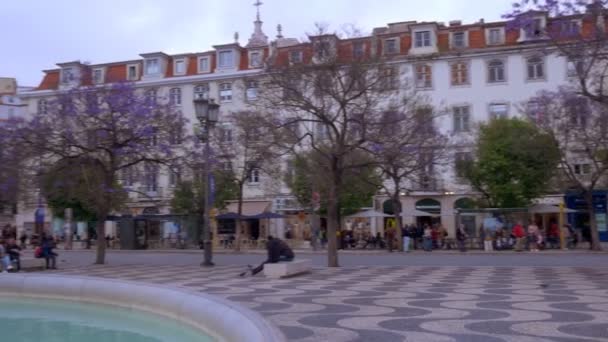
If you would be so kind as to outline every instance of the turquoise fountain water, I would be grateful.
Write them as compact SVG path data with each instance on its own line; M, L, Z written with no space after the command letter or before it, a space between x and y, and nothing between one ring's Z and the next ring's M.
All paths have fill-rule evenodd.
M55 300L0 297L0 341L29 342L83 342L207 342L215 341L212 337L186 325L164 317L138 311L109 306Z

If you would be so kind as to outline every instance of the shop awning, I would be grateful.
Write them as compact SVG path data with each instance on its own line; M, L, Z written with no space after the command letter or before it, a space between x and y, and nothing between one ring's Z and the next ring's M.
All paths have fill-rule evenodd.
M560 213L560 209L558 206L547 204L537 204L527 209L530 213L541 214L558 214ZM578 211L572 209L566 208L564 208L564 213L574 213Z
M258 215L270 209L271 201L247 201L242 203L242 215L247 216L253 216ZM227 212L238 213L238 202L229 202L229 203L226 209Z

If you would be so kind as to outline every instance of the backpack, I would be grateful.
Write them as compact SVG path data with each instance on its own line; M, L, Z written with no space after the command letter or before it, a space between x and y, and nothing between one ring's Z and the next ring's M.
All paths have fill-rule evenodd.
M43 250L41 246L37 246L34 252L35 259L36 258L42 258L43 254Z

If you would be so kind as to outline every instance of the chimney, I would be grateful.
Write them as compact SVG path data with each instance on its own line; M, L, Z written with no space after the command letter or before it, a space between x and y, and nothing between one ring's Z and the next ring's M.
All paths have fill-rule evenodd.
M451 20L453 21L449 21L449 26L452 27L461 26L462 24L461 20Z
M486 21L482 18L478 20L480 21L477 23L481 24L484 24L485 22Z

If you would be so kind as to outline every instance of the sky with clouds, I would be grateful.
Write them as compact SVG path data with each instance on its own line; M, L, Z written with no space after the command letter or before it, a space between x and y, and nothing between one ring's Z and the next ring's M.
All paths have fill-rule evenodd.
M213 45L233 42L234 32L239 32L241 44L245 44L253 29L255 14L254 0L108 0L100 1L66 0L3 0L0 12L1 51L0 56L0 76L16 77L20 85L37 86L43 76L42 70L56 68L56 63L76 60L87 61L95 64L140 58L139 53L162 51L168 53L181 53L207 51ZM368 34L375 27L383 26L388 23L413 20L422 21L440 21L461 20L465 23L471 23L483 18L487 21L500 20L501 15L508 11L512 0L305 0L262 0L261 14L265 33L270 37L275 37L277 24L282 24L284 37L303 38L307 32L313 32L315 22L327 23L333 30L339 30L345 25L352 24Z

